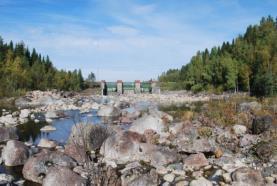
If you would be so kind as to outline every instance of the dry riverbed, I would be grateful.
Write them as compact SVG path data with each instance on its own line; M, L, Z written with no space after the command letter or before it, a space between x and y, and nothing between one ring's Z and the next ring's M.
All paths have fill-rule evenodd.
M276 98L258 100L244 96L224 95L194 95L187 92L170 92L159 94L146 94L111 96L104 97L95 95L91 96L54 91L43 92L39 91L33 91L14 101L14 108L10 107L2 109L0 120L0 141L1 145L0 168L0 184L27 185L41 184L46 186L61 185L176 185L206 186L219 185L275 185L277 177L277 167ZM37 144L24 140L19 140L18 135L20 126L27 126L31 121L34 126L38 125L40 131L46 133L45 138L41 138ZM52 139L51 133L64 129L66 126L70 126L64 143ZM21 176L11 174L7 171L1 171L1 167L20 168ZM56 122L62 118L66 118L61 129ZM75 111L80 115L79 120L69 113ZM87 120L90 116L94 120Z

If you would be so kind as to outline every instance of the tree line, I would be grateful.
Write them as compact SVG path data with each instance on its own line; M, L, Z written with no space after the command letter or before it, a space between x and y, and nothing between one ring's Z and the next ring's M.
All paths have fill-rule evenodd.
M185 65L180 69L171 69L164 73L159 77L159 81L170 89L184 89L191 90L195 92L202 91L220 92L225 91L247 91L255 96L267 96L276 95L277 91L277 19L274 20L271 16L261 18L260 24L248 26L245 34L241 35L229 42L224 42L220 47L213 47L210 51L206 49L192 57L189 63Z
M5 96L18 95L26 91L31 90L43 90L52 89L65 90L76 91L80 90L84 88L84 81L81 70L65 71L67 70L59 70L53 66L51 61L48 56L45 57L40 54L34 49L31 51L25 46L23 42L18 43L14 44L12 41L8 43L4 42L0 35L0 97Z

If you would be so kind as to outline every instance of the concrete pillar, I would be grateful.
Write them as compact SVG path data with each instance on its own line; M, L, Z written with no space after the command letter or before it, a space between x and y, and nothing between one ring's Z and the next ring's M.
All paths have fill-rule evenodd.
M123 94L123 84L122 80L118 80L117 83L117 93L119 94Z
M105 80L102 80L101 83L101 92L102 96L105 95L107 95L107 86Z
M137 94L141 93L141 84L140 80L136 80L135 83L135 91L133 91Z

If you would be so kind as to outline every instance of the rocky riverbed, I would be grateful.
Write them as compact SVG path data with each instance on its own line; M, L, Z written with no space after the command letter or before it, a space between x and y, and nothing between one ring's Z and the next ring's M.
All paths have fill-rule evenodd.
M47 186L60 185L174 185L187 185L195 186L230 185L242 186L249 185L276 185L277 169L276 99L270 102L260 102L252 98L244 99L234 102L231 95L195 95L184 92L172 92L160 94L150 94L107 96L84 96L77 94L54 91L43 92L39 91L33 91L15 100L15 109L3 109L0 119L0 185L43 185ZM26 126L31 126L44 133L37 141L30 141L28 137L21 138L20 128ZM62 132L61 139L52 134L56 131ZM9 169L15 169L18 174L13 174Z

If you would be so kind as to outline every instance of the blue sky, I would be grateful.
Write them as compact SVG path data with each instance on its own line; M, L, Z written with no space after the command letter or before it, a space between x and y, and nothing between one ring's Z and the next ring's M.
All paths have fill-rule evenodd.
M85 76L91 71L95 73L98 79L104 79L110 81L119 79L131 81L136 79L147 80L151 78L155 78L164 71L170 68L178 68L189 62L190 58L199 50L219 45L224 41L230 41L239 34L243 34L248 25L258 23L262 16L270 15L276 17L277 7L277 0L157 0L29 0L0 0L0 35L7 41L12 40L16 42L23 41L30 48L35 48L44 55L49 55L55 66L61 69L71 70L80 68Z

